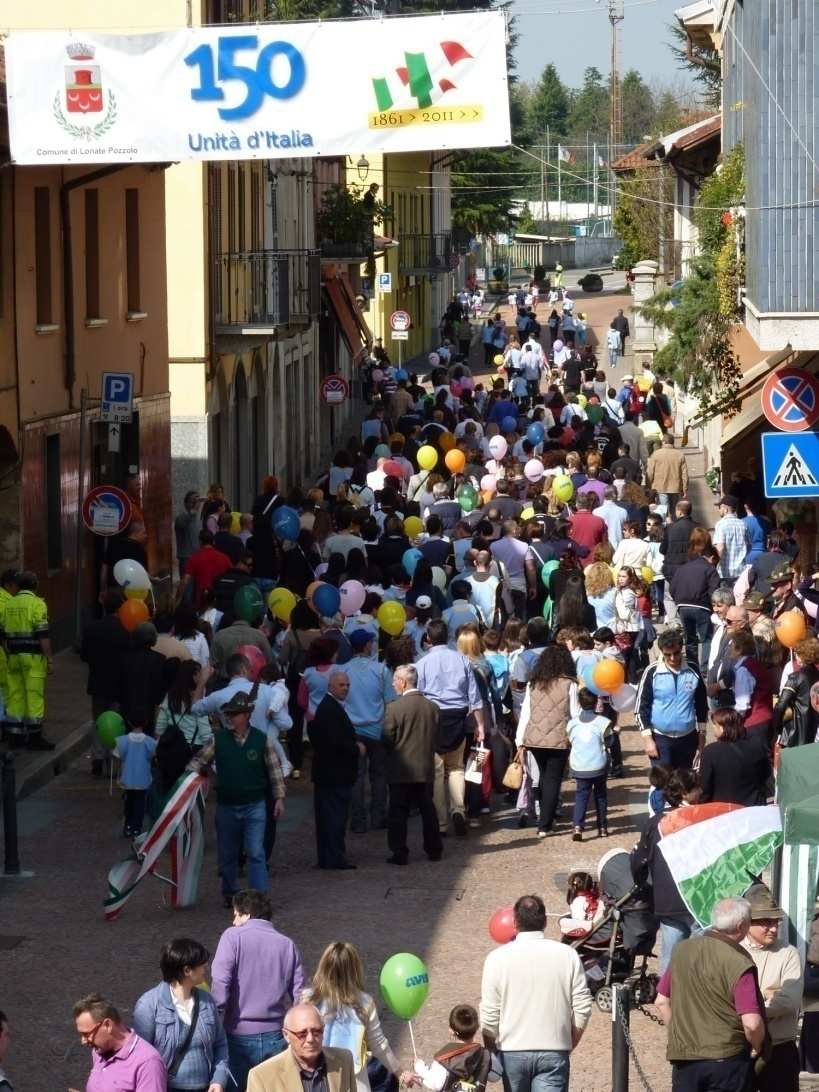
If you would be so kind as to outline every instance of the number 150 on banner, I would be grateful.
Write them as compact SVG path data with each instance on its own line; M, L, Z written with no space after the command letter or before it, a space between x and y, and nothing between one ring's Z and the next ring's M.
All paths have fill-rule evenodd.
M314 156L500 146L510 143L504 14L494 11L390 19L194 28L147 35L77 34L67 31L13 31L5 41L11 157L19 164L115 162L164 162Z

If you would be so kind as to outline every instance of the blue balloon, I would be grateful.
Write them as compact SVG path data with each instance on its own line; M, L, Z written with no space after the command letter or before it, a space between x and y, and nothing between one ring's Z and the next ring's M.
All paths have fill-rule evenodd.
M402 557L402 565L409 577L412 577L419 561L423 556L420 550L414 546L405 551Z
M596 665L596 661L585 665L581 672L581 677L584 687L588 689L597 696L606 696L606 692L601 690L594 684L593 677L594 669Z
M271 525L274 532L280 539L292 541L296 539L301 528L299 513L294 509L287 506L280 506L271 514Z
M396 381L408 380L409 374L406 369L400 368L395 373L395 377Z
M502 419L501 426L502 432L506 433L508 432L515 431L517 427L517 419L510 415Z
M332 584L323 583L313 592L312 599L313 605L318 613L323 617L331 617L336 614L339 609L341 600L339 589Z
M545 437L545 429L541 422L534 422L527 428L526 437L534 446L542 443Z

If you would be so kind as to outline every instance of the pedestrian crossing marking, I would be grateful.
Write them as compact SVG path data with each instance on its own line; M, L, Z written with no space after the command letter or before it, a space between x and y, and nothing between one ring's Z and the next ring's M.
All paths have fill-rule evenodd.
M780 466L773 479L773 487L802 486L815 486L819 485L817 480L803 456L792 442L789 446Z

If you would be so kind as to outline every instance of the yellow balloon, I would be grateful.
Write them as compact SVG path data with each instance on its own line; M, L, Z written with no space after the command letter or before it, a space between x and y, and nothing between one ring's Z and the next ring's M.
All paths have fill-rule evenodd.
M289 622L291 613L297 602L296 597L290 589L283 587L273 588L269 595L267 602L271 613L280 620L285 622Z
M641 569L641 575L644 582L650 585L654 578L654 572L652 568L648 566L643 566Z
M577 395L577 403L582 407L580 408L585 408L588 403L588 399L586 395L582 393Z
M496 354L493 359L494 364L498 367L504 366L504 358L502 354Z
M435 466L438 460L438 453L431 445L424 445L417 451L417 460L420 467L425 470L432 470Z
M559 475L554 478L552 485L552 495L558 500L564 502L568 502L574 494L574 487L570 477L567 475Z
M535 514L533 507L530 506L523 509L520 514L520 520L527 520L533 518Z
M417 516L409 516L404 521L404 529L406 534L409 538L413 538L422 533L424 529L423 521Z
M130 599L145 600L150 590L146 588L137 588L129 586L122 589L126 598Z
M231 521L230 534L238 535L241 529L241 513L236 511L231 511Z
M406 620L406 612L402 604L394 600L389 600L381 604L377 612L377 618L380 628L391 636L398 636L403 630Z

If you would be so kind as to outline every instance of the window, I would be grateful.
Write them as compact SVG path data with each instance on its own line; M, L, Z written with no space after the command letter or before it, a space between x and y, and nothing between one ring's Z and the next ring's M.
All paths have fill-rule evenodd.
M137 313L141 312L140 269L139 210L139 190L129 187L125 192L125 224L127 299L127 308L129 313Z
M34 187L35 247L35 272L36 316L38 325L51 325L53 321L52 302L51 266L52 262L51 249L50 191L48 187Z
M61 510L60 434L53 434L46 437L45 448L46 533L47 545L47 566L50 571L59 570L63 565Z
M99 318L101 314L100 305L100 274L98 189L85 189L85 269L86 319Z

